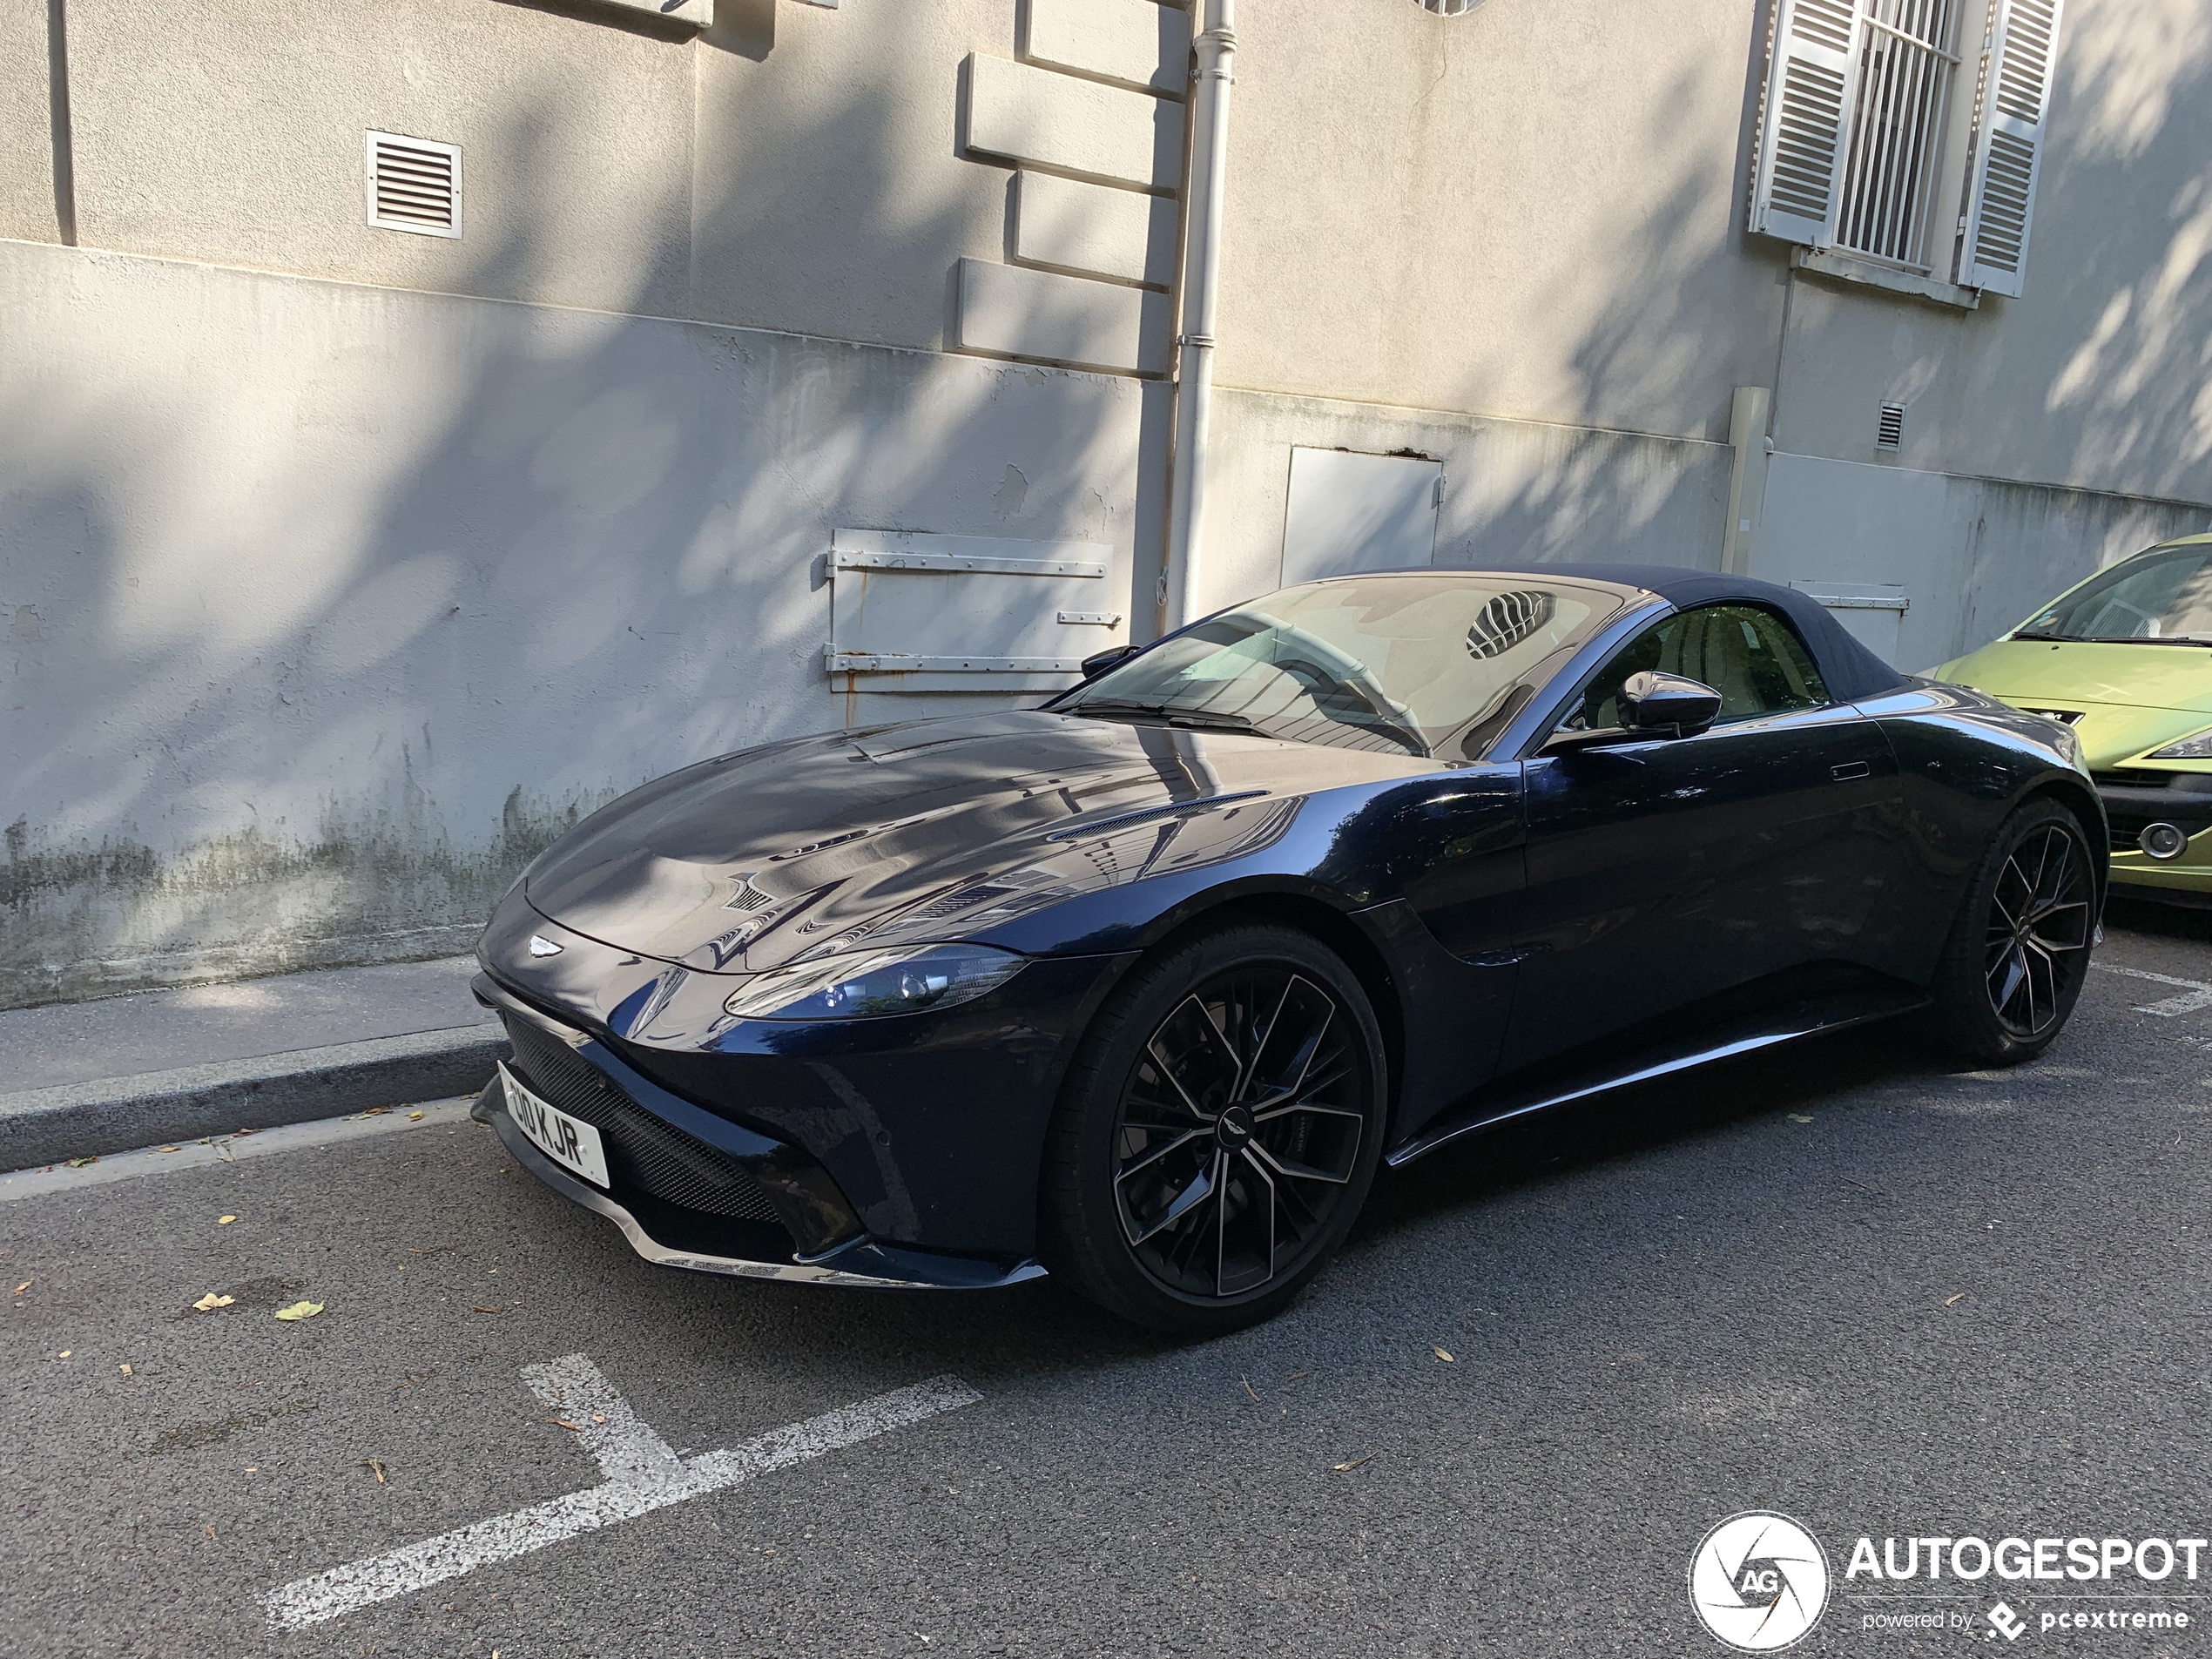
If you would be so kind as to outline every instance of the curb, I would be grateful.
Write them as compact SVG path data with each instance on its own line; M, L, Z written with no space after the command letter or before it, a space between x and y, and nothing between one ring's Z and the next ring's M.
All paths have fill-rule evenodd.
M18 1170L173 1142L308 1122L388 1106L475 1094L509 1051L499 1027L479 1025L315 1048L281 1054L0 1096L0 1170Z

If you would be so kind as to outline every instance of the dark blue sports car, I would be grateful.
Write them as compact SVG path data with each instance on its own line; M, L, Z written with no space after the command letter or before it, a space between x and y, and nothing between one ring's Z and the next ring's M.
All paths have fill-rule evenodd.
M1797 592L1672 568L1542 566L1355 576L1289 589L1089 663L1085 682L1039 709L887 725L771 744L698 764L617 799L543 854L496 910L481 948L480 995L503 1015L514 1055L478 1104L528 1169L616 1223L650 1260L710 1271L852 1285L984 1287L1054 1271L1104 1306L1158 1329L1204 1333L1262 1318L1291 1298L1342 1240L1385 1160L1397 1165L1499 1119L1824 1029L1908 1014L1980 1063L2028 1060L2053 1042L2080 991L2104 895L2104 815L2068 730L1966 690L1898 676Z

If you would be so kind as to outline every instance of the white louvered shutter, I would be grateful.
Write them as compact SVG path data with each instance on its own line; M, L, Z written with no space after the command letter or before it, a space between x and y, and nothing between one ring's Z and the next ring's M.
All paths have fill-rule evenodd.
M2044 149L2063 0L1993 0L1989 35L1985 45L1973 171L1969 182L1967 229L1959 280L1964 285L2014 297L2022 293L2034 197Z
M1800 244L1823 248L1832 243L1848 152L1847 129L1864 35L1863 0L1777 0L1771 57L1763 105L1757 172L1750 203L1750 229Z

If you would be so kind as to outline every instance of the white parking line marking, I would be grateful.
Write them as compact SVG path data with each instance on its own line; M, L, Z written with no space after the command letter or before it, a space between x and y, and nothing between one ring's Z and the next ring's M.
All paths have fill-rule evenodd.
M299 1629L681 1501L724 1489L980 1400L981 1396L951 1374L878 1396L776 1430L740 1445L682 1459L631 1410L588 1358L576 1353L524 1371L533 1393L546 1405L566 1413L606 1476L602 1484L301 1579L257 1596L276 1628Z
M2133 1011L2158 1017L2175 1017L2212 1008L2212 984L2112 964L2096 963L2093 965L2101 971L2168 986L2182 988L2188 993L2137 1008Z

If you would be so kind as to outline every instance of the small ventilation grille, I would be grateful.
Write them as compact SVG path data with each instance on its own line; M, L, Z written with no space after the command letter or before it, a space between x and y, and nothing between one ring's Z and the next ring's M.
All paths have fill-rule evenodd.
M367 214L370 226L420 234L457 239L462 234L461 153L458 146L373 131L366 134Z
M1905 408L1900 404L1885 403L1881 406L1876 447L1880 449L1895 451L1901 448Z
M1423 9L1442 16L1459 16L1473 11L1483 0L1417 0Z

